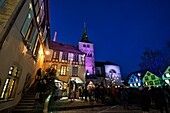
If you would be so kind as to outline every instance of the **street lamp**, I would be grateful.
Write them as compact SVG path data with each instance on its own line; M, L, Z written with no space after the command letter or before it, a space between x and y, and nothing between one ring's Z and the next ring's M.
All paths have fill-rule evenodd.
M50 54L49 50L46 50L45 54L48 55Z

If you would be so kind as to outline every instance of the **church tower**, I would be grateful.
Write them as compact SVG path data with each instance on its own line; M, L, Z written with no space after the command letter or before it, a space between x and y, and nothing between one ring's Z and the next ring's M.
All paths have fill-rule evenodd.
M84 23L84 28L82 36L82 40L81 38L80 42L78 42L78 46L79 50L85 53L86 53L85 64L85 68L87 76L89 73L89 75L94 74L95 74L95 67L94 52L94 47L93 43L89 41L86 28L86 26Z

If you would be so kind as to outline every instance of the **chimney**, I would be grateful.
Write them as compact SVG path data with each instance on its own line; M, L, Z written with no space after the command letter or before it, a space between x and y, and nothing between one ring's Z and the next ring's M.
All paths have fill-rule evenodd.
M53 41L56 42L56 38L57 32L55 30Z

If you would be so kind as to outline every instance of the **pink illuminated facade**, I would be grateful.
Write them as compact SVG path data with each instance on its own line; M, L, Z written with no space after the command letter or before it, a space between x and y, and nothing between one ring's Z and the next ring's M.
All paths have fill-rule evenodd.
M79 50L85 53L86 55L85 62L85 66L86 74L89 75L95 74L95 66L94 51L94 47L93 43L88 40L88 34L87 36L86 26L84 26L84 28L82 38L80 42L78 42L78 46Z

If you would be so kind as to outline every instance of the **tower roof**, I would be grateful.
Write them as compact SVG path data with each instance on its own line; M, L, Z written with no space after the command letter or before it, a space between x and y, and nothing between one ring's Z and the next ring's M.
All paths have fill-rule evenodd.
M81 41L79 42L93 43L89 41L88 38L86 27L86 24L84 22L84 28Z

